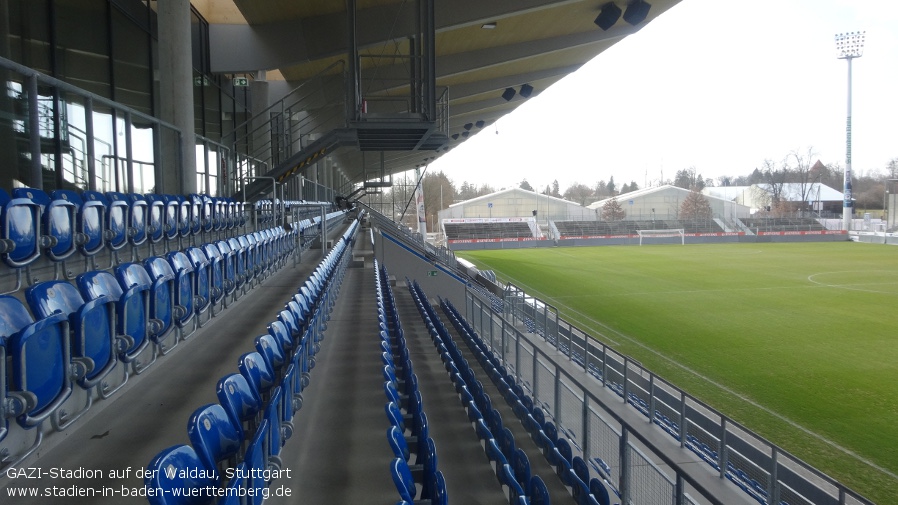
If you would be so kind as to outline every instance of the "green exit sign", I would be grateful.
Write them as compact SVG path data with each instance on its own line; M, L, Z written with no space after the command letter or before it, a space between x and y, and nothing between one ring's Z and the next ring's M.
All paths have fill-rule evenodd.
M431 270L429 271L428 271L427 275L433 277L437 276L438 272L437 270Z
M249 82L249 81L247 77L236 77L234 78L233 79L233 86L238 87L244 87L248 86Z

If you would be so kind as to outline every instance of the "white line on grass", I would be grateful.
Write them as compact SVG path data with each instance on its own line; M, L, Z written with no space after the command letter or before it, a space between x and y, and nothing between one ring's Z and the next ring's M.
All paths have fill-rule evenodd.
M556 304L585 318L596 325L601 327L617 336L630 342L650 352L665 361L691 374L729 394L778 419L870 467L898 481L898 475L849 449L807 428L777 412L726 386L677 361L673 360L662 353L639 341L577 310L556 301ZM505 276L520 287L530 289L529 293L543 297L544 300L557 300L529 287L510 276ZM621 345L604 333L600 332L600 336L605 338L608 342L614 345Z
M819 286L880 294L895 295L896 291L885 291L870 289L862 289L855 286L893 286L898 285L898 281L886 282L863 282L843 284L830 284L818 281L813 278L820 276L834 274L850 274L865 273L888 274L895 275L895 272L886 270L856 270L854 271L842 271L820 272L808 276L807 279L811 283Z

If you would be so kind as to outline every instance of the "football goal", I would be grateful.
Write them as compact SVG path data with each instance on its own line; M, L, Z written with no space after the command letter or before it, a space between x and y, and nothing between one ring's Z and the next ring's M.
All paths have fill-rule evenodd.
M643 245L643 239L679 237L682 245L685 245L685 229L664 229L654 230L648 229L650 230L637 230L639 238L639 246Z

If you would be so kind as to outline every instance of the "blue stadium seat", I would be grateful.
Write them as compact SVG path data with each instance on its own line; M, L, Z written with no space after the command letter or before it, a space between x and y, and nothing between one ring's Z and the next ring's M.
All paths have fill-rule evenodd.
M115 274L122 288L127 291L136 286L149 285L149 309L148 316L153 325L151 337L159 353L166 355L179 343L176 337L170 345L165 344L167 338L174 328L174 312L172 279L163 276L153 279L145 267L136 263L125 263L115 269Z
M100 396L106 398L118 390L127 380L128 375L127 368L122 364L122 375L117 384L110 382L112 378L111 374L118 363L118 350L128 348L134 340L116 335L114 320L115 314L114 300L106 296L101 296L93 300L86 301L75 286L65 281L46 281L30 287L25 291L25 297L32 311L37 317L44 318L58 312L65 314L69 318L71 338L72 357L89 360L93 365L84 377L78 380L79 386L89 391L96 389ZM67 420L57 419L60 429L69 425L91 406L91 395L87 394L86 404L79 414Z
M238 369L250 386L257 399L266 405L271 390L276 384L273 373L267 366L263 357L258 352L254 351L243 354L238 361Z
M242 286L241 282L237 273L237 260L236 253L230 247L227 241L221 240L214 245L219 249L222 259L224 282L226 289L226 296L232 296L235 300L241 293L239 287Z
M225 496L221 498L217 501L216 505L244 505L243 497L246 495L245 486L245 477L247 473L246 469L247 467L245 462L240 462L235 468L231 480L227 483Z
M267 420L262 420L258 427L249 444L245 456L244 461L250 474L250 478L247 484L247 488L253 490L253 496L248 496L247 505L261 505L264 499L263 492L264 488L268 485L264 477L264 472L269 469L268 465L266 444L268 440L268 433L269 429Z
M198 326L196 322L197 312L195 307L199 301L195 299L194 290L196 284L194 268L186 254L180 251L174 251L167 254L166 258L174 275L174 304L184 308L184 313L175 320L181 331L181 338L186 338L192 334ZM154 268L160 266L156 264Z
M228 415L231 421L238 429L242 439L247 440L251 437L260 421L263 404L257 397L243 375L237 373L233 373L220 379L217 384L216 393L220 403Z
M140 246L148 240L147 225L149 219L149 208L148 203L142 194L130 193L125 195L126 199L129 204L129 242L134 246Z
M233 262L235 271L235 275L238 291L242 289L245 293L245 286L248 280L247 265L247 255L248 251L241 245L239 240L235 237L233 237L227 240L227 244L233 254Z
M527 488L531 479L531 468L528 456L524 450L520 448L516 448L514 458L509 461L513 461L512 465L514 470L516 480L520 484L522 488Z
M225 306L227 300L226 294L233 292L234 286L225 276L225 269L226 265L219 249L215 244L203 244L202 249L209 263L210 288L211 298L211 309L213 317L216 313L216 309L220 303Z
M147 194L143 196L147 204L147 220L146 227L147 239L151 246L151 254L156 256L155 245L162 242L165 237L165 221L166 213L164 196L155 194Z
M73 390L72 381L87 371L86 365L80 360L73 363L70 351L67 317L63 314L54 314L35 322L27 308L18 299L8 295L0 295L0 354L0 429L0 441L8 434L8 419L15 417L18 424L28 430L34 430L35 440L22 454L9 454L4 458L0 467L8 468L17 464L36 450L42 441L42 423L56 412L71 395ZM77 373L72 369L77 366Z
M164 239L169 241L178 239L180 232L180 202L175 196L169 195L162 195L162 199L165 205L163 221Z
M527 488L527 494L530 499L531 505L550 505L550 497L548 489L545 483L539 475L533 475Z
M271 370L275 378L282 377L284 371L290 363L285 355L280 343L275 337L270 334L257 336L254 342L256 350L262 357L268 370Z
M29 199L23 198L11 198L7 192L0 187L0 255L5 263L10 267L16 269L16 285L14 291L20 289L22 285L22 270L27 268L41 256L40 219L40 206Z
M76 232L82 236L76 242L78 249L83 256L90 258L102 251L105 247L104 237L106 218L106 208L101 201L83 199L81 195L72 190L56 190L51 193L51 197L55 200L65 200L75 205L76 211ZM87 265L94 266L92 262Z
M129 212L129 204L124 195L113 199L109 193L105 194L94 191L83 191L82 197L93 200L102 202L106 207L106 238L107 246L113 251L117 251L126 246L128 242Z
M193 312L178 301L186 301L192 304L192 297L188 296L185 300L180 298L183 294L180 290L180 286L170 263L161 257L152 257L144 260L144 265L152 280L155 304L151 303L151 312L157 318L163 320L166 331L170 328L168 323L173 323L178 329L179 340L185 336L182 329L184 322L192 319ZM154 307L162 310L162 312L154 312ZM185 282L189 285L189 277ZM166 307L171 308L166 312Z
M178 203L178 233L181 238L189 238L192 234L192 221L193 213L191 204L183 195L174 195L173 197Z
M208 310L213 304L214 292L212 280L212 267L210 262L203 250L198 247L190 247L186 249L185 253L194 271L194 307L197 319L197 325L202 327L202 314Z
M597 478L592 478L589 483L589 488L590 492L597 501L599 505L611 505L611 501L609 493L605 485Z
M390 470L393 480L401 499L413 504L417 495L417 489L410 469L407 462L403 459L398 457L393 459L390 465Z
M190 235L198 235L203 229L202 217L203 219L203 200L201 196L196 194L191 194L185 199L188 201L190 208Z
M206 468L194 449L188 445L177 445L166 449L156 455L146 467L145 487L154 491L148 493L148 500L151 505L191 505L211 502L210 497L203 495L202 489L216 486L216 482L211 476L212 468Z
M216 470L217 478L217 485L223 483L224 469L236 466L236 458L242 447L243 440L239 429L232 421L223 407L218 404L208 404L197 409L193 412L188 421L187 433L190 441L199 458L205 468Z
M76 250L78 237L76 231L76 216L77 208L75 204L64 199L53 200L48 194L39 189L25 187L13 189L13 197L29 199L41 207L41 233L45 242L45 256L53 262L62 262L71 256Z
M155 352L148 362L142 362L137 358L150 344L155 335L154 331L160 329L161 325L149 318L149 293L150 285L146 283L136 283L125 291L115 276L105 271L93 271L78 276L77 281L78 288L86 300L94 300L106 297L115 302L116 332L122 341L118 353L118 359L124 363L131 363L134 373L140 373L155 361Z

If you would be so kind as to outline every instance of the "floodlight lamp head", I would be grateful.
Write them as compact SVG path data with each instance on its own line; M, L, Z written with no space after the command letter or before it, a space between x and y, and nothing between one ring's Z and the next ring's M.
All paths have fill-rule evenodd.
M525 98L529 98L531 95L534 89L530 84L525 83L521 86L520 91L520 95Z
M849 59L861 57L863 53L865 38L865 31L859 31L857 32L852 32L837 34L835 36L837 58L842 59Z
M514 88L508 87L510 88L506 88L502 95L503 100L509 101L515 96L516 92Z

